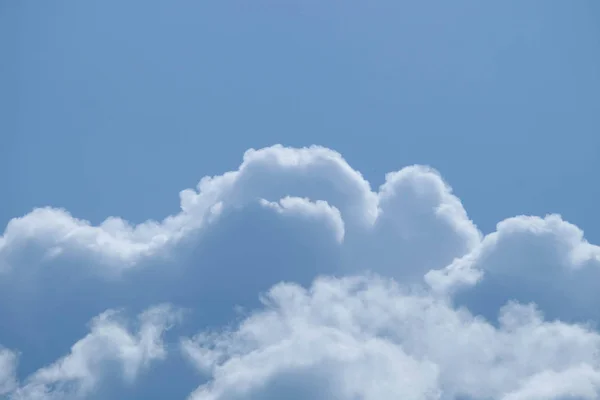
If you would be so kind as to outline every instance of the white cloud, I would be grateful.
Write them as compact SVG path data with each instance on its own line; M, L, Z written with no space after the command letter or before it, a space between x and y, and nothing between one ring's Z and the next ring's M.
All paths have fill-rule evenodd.
M16 372L17 358L18 358L16 353L10 350L6 349L0 347L0 395L4 395L14 390L17 385Z
M369 241L369 251L357 250L367 255L368 261L377 260L379 265L373 269L388 276L395 277L402 281L420 281L426 272L452 262L454 258L467 254L477 246L481 239L481 234L469 218L460 201L436 171L422 166L410 166L396 172L387 174L386 181L381 187L378 195L380 212Z
M306 198L291 197L287 196L279 200L279 202L270 202L263 199L259 200L262 205L275 211L280 214L287 215L300 215L311 218L321 219L335 232L335 236L338 242L342 242L344 238L345 232L344 222L338 209L329 205L326 201L320 200L313 202Z
M90 333L75 344L68 355L43 368L83 335L78 325L104 309L124 306L140 309L165 302L191 308L191 329L204 333L181 342L183 353L208 380L193 393L193 399L280 398L300 399L309 398L363 399L400 398L420 400L597 398L599 385L598 334L594 327L600 320L596 282L600 281L600 249L586 241L581 230L553 214L544 218L519 216L500 222L495 232L483 236L468 216L459 199L434 169L413 165L387 175L385 182L377 191L335 151L316 146L298 149L275 146L246 152L238 170L202 179L196 188L180 192L181 211L162 220L134 225L112 216L96 227L59 209L43 208L11 221L0 238L0 343L20 352L0 350L0 391L17 399L88 398L114 370L131 382L151 361L165 360L167 349L161 337L178 313L161 306L141 315L136 333L116 311L102 314L93 321ZM274 286L266 298L266 305L244 319L240 326L219 332L219 326L232 322L234 304L248 313L260 293L279 281L293 282ZM182 371L168 367L166 381L175 382ZM319 278L308 290L300 288L324 273L338 278ZM17 356L27 372L17 376ZM100 279L96 275L109 274L112 279Z
M491 305L493 310L510 300L518 300L522 302L537 302L545 312L554 317L598 320L597 304L600 299L596 285L600 280L600 248L587 242L579 228L563 220L557 215L549 215L544 218L523 216L510 218L499 223L496 231L486 236L479 246L444 269L428 273L427 280L437 291L464 291L462 296L470 307L486 314L485 305Z
M96 388L100 380L110 371L113 364L120 369L119 375L129 382L133 382L140 371L147 368L152 362L166 358L166 350L162 339L164 333L178 318L178 313L168 306L164 305L149 309L138 316L138 331L133 333L128 330L127 321L115 310L108 310L92 320L89 334L73 345L69 354L46 367L41 368L28 378L23 385L10 393L10 399L20 400L86 398L92 390Z
M597 399L600 385L600 371L587 365L573 367L561 372L549 371L542 372L525 381L521 388L504 396L502 400L536 400L571 399L573 398L590 400Z
M431 296L406 292L390 281L372 278L319 279L309 290L290 284L281 284L273 288L265 300L265 307L241 323L238 329L182 341L182 349L201 370L210 374L211 379L190 397L197 400L282 398L349 399L454 399L460 396L471 398L542 399L571 395L600 396L600 382L597 378L600 368L600 335L583 326L544 321L534 306L510 304L503 309L498 327ZM553 377L569 378L568 382L556 381L551 391L541 383Z
M39 261L62 255L91 259L94 264L104 264L119 270L135 265L146 258L213 222L224 208L239 207L257 201L280 202L282 208L298 207L300 201L290 199L298 196L316 202L312 209L324 211L324 201L331 206L329 224L334 227L334 234L339 238L341 234L340 215L347 234L349 229L365 244L360 252L387 250L388 262L395 264L396 251L402 250L408 254L404 257L416 266L419 271L450 262L454 257L461 256L479 241L479 233L467 216L459 201L435 171L422 167L409 167L388 176L379 193L373 192L360 173L351 168L339 153L318 146L297 149L278 146L257 150L248 150L238 170L215 177L204 177L195 189L186 189L181 192L181 213L166 218L161 222L150 221L134 226L119 218L111 217L98 226L92 226L86 221L76 219L63 210L49 208L37 209L25 216L11 220L0 240L0 269L7 269L18 261L26 249L29 258L33 257L32 247L38 249ZM382 235L393 235L397 242L394 246L386 244L384 250L378 242ZM426 246L435 246L435 252ZM395 265L396 269L408 267Z

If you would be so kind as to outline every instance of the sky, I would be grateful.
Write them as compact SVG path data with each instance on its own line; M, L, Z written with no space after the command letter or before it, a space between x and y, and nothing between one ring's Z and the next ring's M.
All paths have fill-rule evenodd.
M0 397L9 400L91 399L181 399L198 400L277 399L544 400L600 398L600 290L600 214L597 175L600 165L600 5L597 1L418 2L381 0L128 1L0 1L0 244Z

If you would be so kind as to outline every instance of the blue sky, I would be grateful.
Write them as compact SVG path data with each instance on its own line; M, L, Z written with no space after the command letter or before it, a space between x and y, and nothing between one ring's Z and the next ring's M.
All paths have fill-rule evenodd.
M595 283L600 281L600 239L597 174L600 164L600 5L595 1L418 2L333 0L239 1L104 1L98 2L54 1L0 2L0 174L1 192L0 223L7 228L0 240L0 394L10 399L79 398L185 398L196 389L193 399L280 398L352 398L471 399L490 398L514 399L595 398L600 392L600 360L590 356L600 345L600 332L576 324L599 321ZM525 356L531 327L550 350L569 348L574 358ZM540 398L539 387L563 380L585 383L556 387ZM475 384L465 377L477 372L460 360L486 366ZM444 335L456 339L451 352L433 340ZM465 334L481 347L478 353L460 346ZM110 309L122 309L123 316L91 319ZM336 346L355 349L356 358L340 356ZM346 319L318 311L330 306L346 315ZM483 361L480 354L492 354L512 362ZM407 305L404 313L390 306L390 298ZM396 382L399 375L412 376L413 386ZM397 324L420 327L419 334L403 331ZM224 175L198 187L201 177ZM356 306L356 298L371 305L366 311ZM445 332L436 321L444 321L455 333ZM551 342L555 329L566 342ZM206 338L200 333L215 330L222 334ZM124 367L115 377L111 365ZM102 348L106 359L92 354Z

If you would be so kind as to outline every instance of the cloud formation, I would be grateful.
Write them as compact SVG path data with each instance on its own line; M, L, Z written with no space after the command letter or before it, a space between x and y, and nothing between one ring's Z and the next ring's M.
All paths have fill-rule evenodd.
M456 309L445 302L425 294L414 294L401 289L396 283L383 278L318 279L308 290L292 284L281 284L274 287L265 299L265 307L242 322L236 329L211 336L204 335L182 342L183 350L199 369L210 374L212 380L198 389L191 398L196 400L280 398L289 393L304 393L298 398L375 399L389 398L418 399L492 398L505 399L559 398L567 396L595 398L600 388L598 351L600 347L600 335L584 326L544 321L540 312L532 305L508 304L501 309L497 327L463 309ZM547 380L554 388L548 391ZM316 384L318 389L304 387ZM562 382L570 376L571 382Z
M181 211L162 220L134 225L112 216L96 227L62 210L44 207L9 222L0 240L0 346L0 393L11 399L91 398L126 391L133 398L159 385L168 397L190 384L180 379L187 367L198 372L190 399L291 398L382 399L531 399L596 398L600 392L597 321L600 248L585 241L582 230L554 215L539 217L519 216L499 222L495 233L481 234L439 172L424 166L410 166L386 175L386 181L377 191L335 151L317 146L298 149L279 146L247 151L238 169L219 176L203 178L196 188L180 192ZM141 313L133 326L112 308ZM162 362L175 365L159 372L166 384L139 375L155 377ZM164 339L165 332L183 318L171 337ZM169 306L155 306L166 302L187 310L182 313ZM84 324L97 314L88 331Z
M130 332L127 327L128 323L116 310L108 310L93 319L90 328L90 333L73 345L69 354L49 365L38 370L24 381L21 386L17 386L13 379L9 377L11 385L4 393L10 393L10 399L65 399L88 398L90 393L98 385L98 381L116 366L118 375L128 382L132 382L141 370L148 367L152 362L166 358L166 352L163 341L163 334L177 319L177 314L168 306L164 305L151 308L137 317L138 332ZM7 361L7 371L14 371L18 359L13 355Z
M308 214L316 211L315 207L299 205L312 199L322 210L326 204L338 210L323 215L334 228L334 233L340 237L339 216L343 219L345 226L363 235L372 232L394 233L397 239L421 245L435 245L443 235L447 243L438 243L439 255L427 263L447 262L471 249L479 240L480 233L469 220L460 202L436 172L426 167L414 166L387 175L386 182L377 193L372 191L369 184L358 171L353 170L337 152L317 146L298 149L277 146L258 150L248 150L239 169L214 177L204 177L195 189L187 189L180 192L181 212L160 222L150 221L134 226L119 218L111 217L98 226L92 226L86 221L76 219L63 210L49 208L37 209L25 216L11 220L0 240L0 263L6 271L12 269L23 249L29 247L37 248L40 261L65 255L90 258L95 263L119 270L133 266L176 243L186 236L205 228L217 219L224 209L239 208L253 202L286 202L279 205L288 211L293 204L295 213ZM419 261L417 255L428 259L423 248L415 256L415 264Z

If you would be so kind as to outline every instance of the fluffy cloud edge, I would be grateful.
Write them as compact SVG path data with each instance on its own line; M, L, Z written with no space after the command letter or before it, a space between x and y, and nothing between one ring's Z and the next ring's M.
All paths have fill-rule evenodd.
M121 370L120 377L131 384L137 377L139 373L149 368L153 362L165 360L167 352L163 338L165 333L181 320L182 312L167 303L150 308L138 315L134 323L125 317L123 310L108 310L93 318L90 324L90 331L86 336L75 343L68 354L49 365L41 368L19 384L15 372L17 363L16 352L0 352L0 367L9 366L6 370L0 369L6 375L0 388L5 389L3 394L12 400L39 400L78 398L85 398L97 388L107 371L107 363L115 363Z
M443 300L423 293L412 292L391 280L374 276L339 278L318 278L309 289L288 283L275 285L263 300L263 306L234 328L218 332L204 333L181 341L181 350L209 380L190 396L190 400L229 400L266 397L303 392L309 384L319 388L310 398L375 399L397 397L409 399L501 398L505 400L557 399L566 396L589 399L600 395L600 358L600 335L584 325L547 321L534 305L508 303L501 312L497 326Z
M5 395L13 391L17 387L18 383L16 375L16 371L18 359L18 354L14 351L4 348L0 347L0 395Z
M239 168L219 176L202 178L196 189L186 189L180 192L181 211L158 222L151 219L135 226L118 217L110 217L96 227L87 221L73 217L66 210L47 207L35 209L30 214L10 220L0 238L0 271L10 270L15 258L32 246L40 249L40 261L65 254L75 254L96 260L116 270L122 270L137 265L143 259L164 251L184 237L204 228L217 219L224 208L238 206L257 201L272 205L279 202L279 207L271 207L275 212L290 212L292 207L298 212L303 201L310 201L311 207L302 206L304 212L323 212L325 203L331 207L330 212L325 213L339 241L343 240L341 225L369 231L385 211L380 204L394 195L394 185L412 186L416 196L421 196L420 201L435 202L426 206L434 208L439 217L456 228L465 239L469 248L479 242L481 234L467 216L461 204L437 172L427 167L411 166L387 176L387 180L379 192L373 192L369 184L358 171L352 169L339 153L323 147L291 148L276 145L258 150L251 149L246 152ZM420 189L414 187L419 178L426 193L417 193Z

